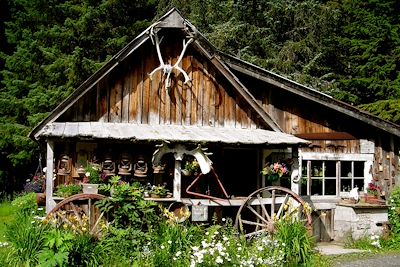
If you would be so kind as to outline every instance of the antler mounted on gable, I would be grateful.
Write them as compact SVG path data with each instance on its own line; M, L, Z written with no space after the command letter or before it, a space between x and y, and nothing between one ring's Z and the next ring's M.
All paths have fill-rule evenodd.
M182 73L185 79L184 84L190 83L190 79L187 73L179 66L182 60L186 50L189 45L195 39L191 38L187 41L183 40L183 48L181 53L177 61L174 65L169 64L165 64L162 57L160 49L160 44L162 40L159 39L157 33L155 29L159 22L158 22L154 24L150 27L150 29L149 34L153 44L155 44L158 57L160 64L160 66L156 68L150 73L149 74L151 80L155 72L161 70L166 77L166 89L169 90L171 86L171 78L170 76L173 70L173 69L177 69L180 73Z

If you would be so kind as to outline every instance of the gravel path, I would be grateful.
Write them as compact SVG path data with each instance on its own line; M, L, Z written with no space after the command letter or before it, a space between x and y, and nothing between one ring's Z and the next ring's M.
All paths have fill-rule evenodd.
M357 260L349 262L343 263L345 262L340 262L340 259L335 265L335 267L392 267L397 266L395 267L400 267L400 254L395 254L391 255L382 255L376 256L372 258L361 260Z

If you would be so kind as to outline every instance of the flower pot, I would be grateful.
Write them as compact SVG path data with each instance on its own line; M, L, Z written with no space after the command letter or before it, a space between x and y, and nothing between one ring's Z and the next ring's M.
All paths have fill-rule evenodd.
M373 195L366 195L365 198L365 202L371 204L381 204L384 202L377 197L379 196Z
M185 169L182 169L181 172L183 176L191 176L191 172Z
M100 185L96 184L82 184L83 188L83 193L92 194L97 194L98 192L98 186Z

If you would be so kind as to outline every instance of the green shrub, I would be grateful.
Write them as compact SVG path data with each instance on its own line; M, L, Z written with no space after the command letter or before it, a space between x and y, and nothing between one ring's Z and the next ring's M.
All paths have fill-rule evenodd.
M12 201L12 206L16 208L16 212L19 213L26 214L24 215L29 215L36 212L38 208L38 206L36 200L36 193L31 192L22 195L16 198Z
M136 183L132 185L124 184L117 185L113 189L113 197L104 199L96 202L96 206L103 212L110 215L109 219L113 221L116 228L124 228L131 227L138 229L146 230L151 228L158 223L159 218L155 209L157 205L155 202L148 201L143 198L143 188L138 184Z
M300 221L292 221L290 217L282 220L277 223L277 227L275 235L275 238L283 244L284 257L286 262L286 266L308 266L312 258L313 252L314 242L303 223Z
M55 193L57 196L66 198L75 194L82 192L82 187L81 185L71 184L66 185L62 184L58 186L57 185L57 190Z
M390 195L389 201L389 205L390 205L388 213L389 221L391 225L391 231L393 235L398 236L400 235L400 186L396 186L393 190Z
M38 264L38 257L39 251L43 250L44 244L44 239L48 230L48 228L41 223L36 221L32 219L32 217L25 214L18 214L14 221L7 227L6 232L6 237L10 245L10 252L8 256L8 260L11 264L19 266L26 265L26 266Z

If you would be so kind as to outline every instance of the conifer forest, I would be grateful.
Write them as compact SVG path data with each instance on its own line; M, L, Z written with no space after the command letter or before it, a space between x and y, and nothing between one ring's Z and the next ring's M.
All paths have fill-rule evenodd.
M31 178L37 166L39 155L45 156L45 150L27 136L30 130L84 81L130 41L174 6L220 50L317 90L369 112L383 119L400 124L400 1L394 0L205 0L47 0L0 0L0 193L11 194L21 189L25 180Z

